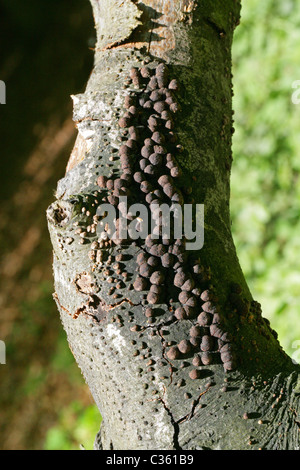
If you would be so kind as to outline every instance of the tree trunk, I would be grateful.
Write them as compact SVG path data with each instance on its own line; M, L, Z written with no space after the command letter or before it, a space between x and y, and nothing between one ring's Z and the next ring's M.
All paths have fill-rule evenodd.
M56 199L47 212L54 253L55 298L70 346L103 417L103 423L94 448L108 449L299 449L299 390L297 383L299 369L282 350L267 320L262 317L260 305L252 299L240 268L231 234L229 214L232 119L231 47L234 30L239 21L240 4L238 0L200 2L189 0L92 0L98 40L95 52L95 66L84 94L74 97L74 117L79 133L64 179L58 182ZM163 202L205 204L205 241L202 250L186 251L184 241L173 238L156 242L141 239L124 242L99 237L100 218L95 212L102 201L117 205L122 194L131 202Z

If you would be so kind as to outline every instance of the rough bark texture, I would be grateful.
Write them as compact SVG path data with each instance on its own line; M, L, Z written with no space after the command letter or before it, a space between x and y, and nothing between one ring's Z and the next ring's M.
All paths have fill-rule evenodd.
M55 297L71 348L103 417L103 423L94 448L115 449L295 449L299 446L299 400L298 369L281 349L274 332L262 316L259 304L253 301L240 268L231 235L229 214L232 119L231 47L234 30L239 21L240 3L236 0L221 1L163 0L92 0L98 40L95 55L95 66L84 94L74 97L74 117L79 133L64 179L59 181L55 201L48 210L49 228L54 249ZM96 210L99 203L110 196L120 197L117 186L109 186L108 180L118 180L125 175L130 184L123 190L135 201L144 201L145 197L142 187L132 175L141 171L153 190L163 190L163 197L178 198L182 202L205 203L205 247L198 253L184 253L181 244L161 245L149 261L152 247L142 240L120 244L98 239ZM168 165L170 187L159 186L158 178L167 172L166 168L145 170L141 155L144 138L149 138L148 118L155 113L161 124L164 105L171 108L170 124L160 131L166 150L174 156L173 163ZM150 97L148 73L162 81L155 86L169 103L154 108L155 98L146 106L145 89ZM155 268L140 276L145 261L156 263L158 272L165 278L157 282L151 276ZM161 260L166 250L173 255L173 264L164 266ZM125 96L129 96L136 109L127 110ZM132 145L128 141L136 129L141 133ZM174 277L183 272L185 287ZM127 144L133 146L127 163ZM157 297L149 297L149 286Z

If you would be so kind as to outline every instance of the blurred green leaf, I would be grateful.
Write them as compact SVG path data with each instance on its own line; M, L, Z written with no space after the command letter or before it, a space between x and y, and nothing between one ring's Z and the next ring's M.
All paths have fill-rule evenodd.
M80 450L80 444L87 450L92 450L93 446L93 441L100 427L101 417L95 404L85 408L80 402L74 401L60 413L58 423L48 431L45 441L45 450Z
M236 130L233 141L234 159L232 174L232 188L231 211L234 236L241 265L255 299L262 303L264 315L270 319L272 325L277 331L283 347L292 355L292 342L300 338L300 306L298 300L300 280L300 261L298 255L300 247L299 186L300 152L300 142L298 136L300 125L300 105L293 105L291 101L293 82L300 79L300 4L295 0L263 0L248 0L243 3L241 25L237 28L233 47L235 124Z

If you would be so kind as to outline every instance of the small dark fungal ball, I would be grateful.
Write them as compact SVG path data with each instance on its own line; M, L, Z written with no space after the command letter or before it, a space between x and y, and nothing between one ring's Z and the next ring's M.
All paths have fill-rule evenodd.
M160 300L160 295L153 292L149 292L147 296L147 300L149 303L153 305L154 304L158 304Z
M145 311L145 316L148 318L154 317L155 315L155 313L153 309L148 307Z
M119 155L122 156L127 156L131 155L131 149L126 145L122 145L119 150Z
M221 339L224 333L224 332L220 327L219 329L219 325L213 324L210 327L210 334L215 337Z
M129 75L132 80L135 78L139 78L140 74L138 69L134 67L133 66L130 70Z
M213 318L212 323L215 324L221 324L222 322L221 317L219 313L215 313L213 316Z
M195 287L192 291L192 292L196 297L200 297L201 293L201 289L199 287Z
M152 146L153 148L154 143L151 138L146 138L144 141L144 145L147 147Z
M151 100L147 100L143 106L144 109L151 110L153 107L153 102Z
M194 265L193 268L193 272L196 274L201 274L203 271L203 267L199 264L201 263L198 263Z
M156 153L152 153L149 158L149 160L152 165L159 166L162 164L162 156Z
M178 272L177 272L174 278L174 285L177 287L181 288L182 285L187 281L188 277L188 276L183 270Z
M152 76L148 84L148 88L151 90L152 90L156 89L158 85L157 78L153 76L153 78Z
M184 308L186 313L186 317L189 318L194 318L196 315L196 310L195 308L188 305L184 305Z
M213 341L211 337L211 336L206 335L202 337L201 345L200 347L203 352L211 351L213 347Z
M140 160L139 165L141 170L144 171L148 164L149 163L147 159L144 158Z
M121 189L123 185L123 183L121 179L122 178L116 178L118 179L114 180L114 189Z
M154 110L158 113L160 114L164 111L166 110L166 103L163 101L156 101L153 106ZM129 126L124 126L127 127ZM152 102L151 103L152 105Z
M232 340L232 335L228 332L226 332L222 334L221 339L224 342L231 342Z
M176 309L174 314L177 319L178 320L182 320L186 318L187 318L187 316L184 308L182 307L180 307Z
M128 130L131 138L134 138L131 136L135 135L139 135L139 133L138 129L134 126L130 126ZM137 140L136 138L135 140Z
M144 169L144 173L152 176L156 175L158 171L158 168L155 166L151 164L147 165Z
M107 197L107 201L110 202L108 203L114 206L117 206L119 201L119 198L115 195L111 195Z
M211 291L210 290L206 290L201 293L201 300L203 300L205 302L212 301L213 299L213 295Z
M167 77L165 76L157 76L157 80L158 86L160 89L165 89L163 88L167 85L168 81Z
M221 354L222 353L229 352L229 351L234 352L235 350L235 346L231 343L224 343L222 340L218 340L218 345L219 344L223 344L222 345L220 349ZM220 341L220 343L219 342Z
M162 244L156 244L158 245L154 245L149 249L149 253L154 256L162 257L167 251L167 248Z
M150 204L153 202L158 201L156 196L151 192L151 193L146 194L145 198L147 203Z
M204 366L205 365L209 365L213 362L213 358L211 354L208 352L203 352L201 355L201 360Z
M148 283L146 279L145 278L137 277L133 285L134 289L139 292L147 289L148 285Z
M187 340L183 340L178 344L178 348L179 350L182 354L186 354L191 351L191 345L189 341Z
M129 127L130 123L131 123L131 119L128 117L123 117L121 118L120 118L118 122L119 126L119 127L124 128Z
M176 166L172 168L171 167L170 173L173 178L179 178L182 174L182 173L181 169L177 166Z
M215 306L210 302L205 302L202 306L202 308L205 312L212 313L212 314L216 312L216 306Z
M137 172L135 173L134 173L133 177L134 181L136 181L138 183L142 183L143 179L144 181L144 176L142 172Z
M224 370L227 371L233 371L236 367L236 361L234 360L231 361L223 363Z
M163 255L161 259L162 266L166 268L169 268L173 266L175 261L175 256L169 253L167 253Z
M151 284L160 285L164 282L165 278L165 276L163 272L159 271L156 271L151 275L150 280Z
M97 185L101 188L106 188L107 178L106 176L100 175L97 179Z
M189 372L189 377L193 380L199 379L201 376L201 371L196 369L194 369Z
M152 266L153 267L157 267L159 265L159 261L157 257L152 256L151 255L147 261L148 265Z
M157 131L155 131L152 135L151 139L156 143L159 144L163 144L165 142L165 138L164 138L163 134Z
M139 99L139 105L142 107L144 107L144 105L146 102L148 98L148 96L146 95L142 95Z
M133 105L129 107L128 111L131 115L135 116L137 113L137 108Z
M182 290L185 291L189 292L192 291L193 288L195 283L194 282L193 278L189 277L189 279L187 279L181 287Z
M181 303L185 305L187 305L191 307L196 307L197 303L197 299L190 293L185 291L181 291L178 297L178 298Z
M201 342L199 337L190 337L190 342L192 346L199 349L200 345L200 341Z
M158 285L152 284L150 288L150 292L153 292L157 294L162 294L163 292L163 287L160 285Z
M132 96L128 95L126 95L125 98L124 103L124 107L127 109L134 104L134 100Z
M170 111L174 113L177 113L179 110L179 104L175 102L173 103L171 103L170 106Z
M198 367L202 365L202 363L201 359L199 355L197 355L193 358L192 363L195 367Z
M212 315L209 313L205 312L201 312L197 319L197 323L198 322L200 326L209 326L211 324L212 320Z
M150 78L151 76L151 69L148 67L143 67L140 69L140 73L143 78Z
M147 193L151 192L153 188L150 182L146 181L142 181L140 185L140 188L142 192Z
M173 182L170 176L166 175L162 175L158 180L158 184L163 187L165 185L169 183L172 183Z
M123 173L121 176L121 180L123 181L123 185L125 186L129 186L132 182L132 175L129 173Z
M160 145L154 145L154 153L156 153L160 155L165 155L167 151L167 150L164 146Z
M159 76L168 75L168 68L166 64L164 63L160 63L156 68L156 75Z
M153 152L153 146L151 145L148 146L144 145L141 150L141 153L142 157L147 158L151 157L150 156Z
M201 335L201 328L197 326L193 326L190 330L189 334L190 334L191 337L200 337Z
M151 115L147 122L148 122L148 126L151 132L155 132L159 125L159 118L155 115Z
M168 350L167 355L168 359L173 360L178 359L180 356L180 352L176 346L173 346Z
M132 139L130 139L126 141L126 146L131 149L134 150L136 149L137 145L136 140Z
M162 120L167 121L169 121L171 118L171 113L167 110L166 110L162 112L160 116Z
M136 88L140 88L140 77L138 76L134 76L136 77L132 78L132 82Z
M145 245L150 248L151 247L156 243L157 243L157 240L152 239L152 235L150 234L148 234L145 240Z
M153 272L153 270L154 268L146 263L144 263L139 266L139 273L142 277L149 278Z
M176 188L170 183L167 183L167 184L163 186L163 190L167 197L174 199L173 198L176 192Z
M131 158L129 156L121 155L120 159L121 163L122 169L130 168L131 166Z
M175 157L170 153L169 152L166 156L167 165L165 165L169 168L171 168L175 166L177 162L176 161Z
M172 90L176 91L180 88L179 87L178 83L176 79L172 79L174 80L171 80L168 86L169 89Z
M150 100L154 102L159 101L161 99L161 95L160 91L156 89L157 90L152 91L150 95Z
M107 180L106 185L107 189L109 190L113 190L114 188L114 181L112 179L108 179L110 180Z

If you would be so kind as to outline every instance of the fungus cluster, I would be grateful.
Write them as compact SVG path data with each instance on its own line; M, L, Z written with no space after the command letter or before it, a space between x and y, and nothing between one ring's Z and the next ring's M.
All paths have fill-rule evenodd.
M199 306L200 313L198 315L189 332L189 339L180 341L177 345L174 345L168 350L167 355L170 360L181 359L193 354L192 364L196 368L222 362L225 370L233 370L236 364L236 360L234 348L231 335L227 332L225 324L220 314L212 292L208 290L204 290L200 295ZM196 379L200 377L200 371L194 368L190 373L190 379Z
M119 120L119 124L124 140L119 151L122 174L120 178L112 182L102 177L98 177L98 186L114 192L106 199L120 209L117 198L121 195L133 196L151 208L153 216L159 221L161 216L157 205L166 203L171 207L174 203L183 205L184 199L181 183L182 172L177 160L181 147L177 142L177 137L174 131L174 116L180 108L175 95L178 89L177 80L169 78L169 69L162 63L155 68L145 67L131 69L130 74L131 83L135 89L126 95L124 103L125 112ZM187 357L193 357L192 362L195 368L190 372L190 379L200 378L199 367L215 363L222 362L226 371L235 368L235 358L234 349L211 292L207 289L208 273L198 260L193 259L185 252L185 238L164 237L162 226L158 224L156 240L149 236L144 240L137 258L137 274L133 286L137 292L146 292L145 316L150 324L155 320L158 304L169 303L171 288L173 301L176 307L171 309L175 321L190 320L193 325L190 330L189 336L167 350L167 356L170 361Z
M201 367L222 362L225 370L233 370L235 366L235 354L231 336L227 330L211 288L208 288L210 274L200 262L185 250L185 238L176 238L172 230L170 236L165 236L161 222L161 214L157 207L163 203L169 205L184 204L184 194L191 192L183 187L181 169L178 162L178 156L182 149L176 139L174 119L180 107L175 96L179 86L175 79L170 79L168 67L163 62L155 67L132 68L130 74L129 89L124 101L124 112L118 121L122 138L119 153L121 173L117 177L100 175L97 180L98 190L94 206L98 205L98 200L112 204L117 210L116 230L118 235L121 215L131 221L135 218L125 211L119 198L125 195L128 199L128 205L139 202L150 208L152 215L157 221L157 239L150 236L136 243L141 246L137 259L137 271L132 287L144 296L143 306L145 316L149 324L153 323L161 310L158 305L166 304L174 321L189 321L191 325L188 336L183 338L176 344L168 344L166 348L166 358L170 361L189 359L193 366L188 376L193 380L201 377ZM108 283L112 284L107 293L115 298L119 297L115 291L124 288L127 277L121 253L116 255L111 270L112 259L106 262L107 268L104 274ZM92 242L89 253L90 259L97 264L102 264L105 249L125 242L119 237L110 241L108 227L103 227L100 237ZM95 206L91 212L88 207L84 209L84 216L91 219L89 230L92 236L101 220L95 213ZM240 293L233 289L229 301L239 309L243 308ZM81 241L85 241L89 236L80 226L77 230ZM124 281L115 279L114 274L123 276ZM139 327L135 324L130 331L139 331Z

